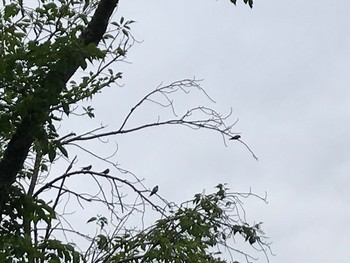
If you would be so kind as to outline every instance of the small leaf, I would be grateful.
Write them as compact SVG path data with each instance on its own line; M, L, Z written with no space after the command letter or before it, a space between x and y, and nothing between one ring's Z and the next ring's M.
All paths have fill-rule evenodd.
M97 244L98 242L98 247L99 249L103 249L106 248L107 240L106 236L105 236L101 234L99 235L98 236L99 240L98 240Z
M251 236L249 239L249 242L251 245L255 243L256 241L256 240L255 236Z
M53 162L56 156L56 152L54 148L52 146L50 147L49 148L49 153L48 151L49 157L49 159L51 163Z
M232 227L233 232L234 236L237 232L241 233L242 231L241 227L239 225L235 225L233 226Z
M129 37L129 34L127 30L126 29L122 29L123 34L128 37Z
M97 217L92 217L86 222L89 223L97 220Z
M248 3L251 9L253 6L253 0L244 0L244 3L247 4Z
M62 107L64 112L68 117L70 112L69 109L69 105L67 103L63 102L62 103Z
M250 8L253 8L253 0L249 0L249 4Z
M63 147L61 143L58 143L57 146L63 155L68 158L68 154L67 150Z
M46 164L42 164L41 167L41 171L44 172L48 171L48 168Z
M117 49L117 53L122 56L125 56L125 50L121 49L123 48L118 47Z
M105 34L103 37L103 39L112 39L115 37L111 34Z

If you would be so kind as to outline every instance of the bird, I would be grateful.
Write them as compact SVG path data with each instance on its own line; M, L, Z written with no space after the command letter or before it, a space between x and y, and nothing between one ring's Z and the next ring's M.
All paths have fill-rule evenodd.
M110 171L108 168L106 169L100 173L104 174L108 174Z
M87 171L91 170L92 166L93 165L88 165L90 166L82 167L82 171Z
M241 138L241 135L236 135L232 137L228 140L237 140Z
M157 193L158 191L158 185L156 185L152 190L149 196L151 196Z

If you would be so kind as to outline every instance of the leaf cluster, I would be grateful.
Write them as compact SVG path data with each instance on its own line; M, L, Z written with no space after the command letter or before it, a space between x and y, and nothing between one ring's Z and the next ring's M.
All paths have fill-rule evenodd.
M44 224L51 225L52 221L57 218L53 209L42 200L33 198L23 193L23 189L17 186L11 187L10 197L10 201L5 208L4 218L2 219L0 231L0 262L35 262L49 262L81 262L82 257L75 249L72 245L63 243L53 238L44 237L38 235L38 227Z
M236 204L238 197L228 192L224 185L219 183L217 192L208 195L200 194L195 195L194 199L185 203L175 210L170 208L168 215L161 219L157 220L154 225L142 231L130 230L123 235L110 236L100 233L93 242L95 243L93 251L100 251L99 255L103 262L165 262L163 263L204 262L221 263L228 262L224 257L220 258L224 251L238 252L240 255L245 253L234 249L229 245L233 240L235 235L239 234L248 242L252 245L256 243L260 246L265 246L263 233L259 225L250 226L239 218ZM96 216L87 222L99 220ZM236 259L235 256L231 255L232 261ZM237 217L236 221L233 217Z
M90 98L122 77L120 72L115 73L107 67L118 59L125 57L129 35L130 25L134 21L127 21L123 18L115 25L122 35L117 47L113 47L112 42L117 40L119 34L113 36L107 32L104 37L105 48L99 47L94 43L84 46L81 35L91 16L95 2L85 2L62 0L55 2L47 0L41 0L41 5L35 9L25 8L21 2L11 2L5 5L0 12L0 54L1 58L0 69L0 140L2 148L13 135L19 124L26 118L32 123L38 123L29 133L33 135L37 141L36 145L53 161L58 150L66 156L69 154L57 140L57 131L55 127L62 119L62 114L69 115L72 111L72 106L81 101ZM92 66L93 61L98 60L103 63L108 56L114 56L110 62L100 66L96 72L92 71L82 77L80 82L72 80L68 86L65 82L65 76L76 67L87 69L89 62ZM86 114L90 117L95 117L90 106ZM0 156L4 149L0 149Z

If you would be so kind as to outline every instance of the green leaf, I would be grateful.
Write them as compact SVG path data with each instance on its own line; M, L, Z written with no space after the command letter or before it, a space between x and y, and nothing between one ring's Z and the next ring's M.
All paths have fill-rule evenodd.
M255 243L256 241L256 237L255 236L251 236L249 239L249 242L251 245Z
M89 223L97 220L97 217L92 217L86 222Z
M56 150L51 146L53 145L49 145L48 153L50 162L52 163L54 160L56 156Z
M59 141L57 144L57 146L63 155L68 158L68 152L67 151Z
M131 24L137 22L133 20L130 20L125 23L126 24Z
M69 106L66 102L62 101L62 106L64 113L68 116L69 116L70 110L69 111Z
M248 3L249 1L249 5L252 9L253 7L253 0L249 0Z
M42 164L41 167L41 171L44 172L48 171L48 168L46 164Z
M125 50L121 49L123 48L118 47L117 49L117 53L122 56L125 56Z
M237 225L233 225L235 226L232 226L232 228L234 235L238 232L241 233L242 231L242 230L241 226Z
M111 34L104 34L103 39L112 39L115 37Z
M115 26L120 27L120 25L116 22L115 23L114 21L110 23Z
M98 242L98 247L99 249L103 249L106 248L107 241L107 237L105 235L99 234L101 235L98 235L99 240L98 240L97 244Z
M129 37L129 34L127 30L126 29L122 29L123 34L128 37Z
M7 20L11 17L13 17L17 15L19 13L20 9L16 4L12 3L12 4L5 6L4 11L4 19Z

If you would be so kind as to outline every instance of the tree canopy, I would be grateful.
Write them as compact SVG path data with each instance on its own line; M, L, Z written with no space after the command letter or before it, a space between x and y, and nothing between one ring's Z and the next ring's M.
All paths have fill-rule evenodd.
M129 120L136 110L149 101L173 111L174 107L172 95L176 93L200 92L210 99L197 79L185 79L157 87L146 95L132 107L117 130L107 130L103 127L81 133L74 131L62 135L57 129L63 121L74 114L94 119L94 109L89 106L81 106L81 102L92 98L106 87L116 84L122 77L122 72L116 72L112 66L125 58L135 41L130 28L135 21L120 17L111 21L119 0L82 1L62 0L57 1L39 0L36 7L22 1L4 1L0 14L0 210L1 214L0 243L0 262L237 262L236 253L250 263L255 257L234 246L235 237L239 236L253 248L264 253L267 259L269 244L261 228L261 222L250 225L246 222L245 213L241 199L253 196L265 201L267 197L260 197L252 193L234 193L224 184L219 183L212 194L199 193L192 199L176 205L154 191L154 197L158 197L163 205L156 204L149 195L150 191L136 175L112 163L111 167L101 172L95 171L93 167L75 168L77 156L72 157L70 147L77 146L83 148L85 142L164 125L181 125L196 129L207 129L221 134L224 140L229 139L242 143L249 148L232 129L234 123L228 124L230 114L224 115L209 107L195 106L180 116L132 126ZM80 205L103 205L110 215L97 215L87 220L86 225L96 224L96 235L64 227L62 223L65 219L61 203L68 196L74 196ZM133 214L141 214L141 219L148 209L153 209L159 217L153 224L136 228L126 227L126 223ZM69 180L82 175L87 176L95 183L98 194L88 193L70 187ZM77 245L55 237L58 232L64 234L68 232L85 239L89 244L86 249L80 250ZM69 165L57 176L49 176L51 168L61 160L66 160ZM127 187L134 195L133 201L120 192L120 185ZM252 8L252 0L242 0ZM82 76L76 76L78 68L83 71ZM133 179L128 179L125 174L132 175ZM108 184L108 188L102 186L104 182ZM49 191L52 198L46 197Z

